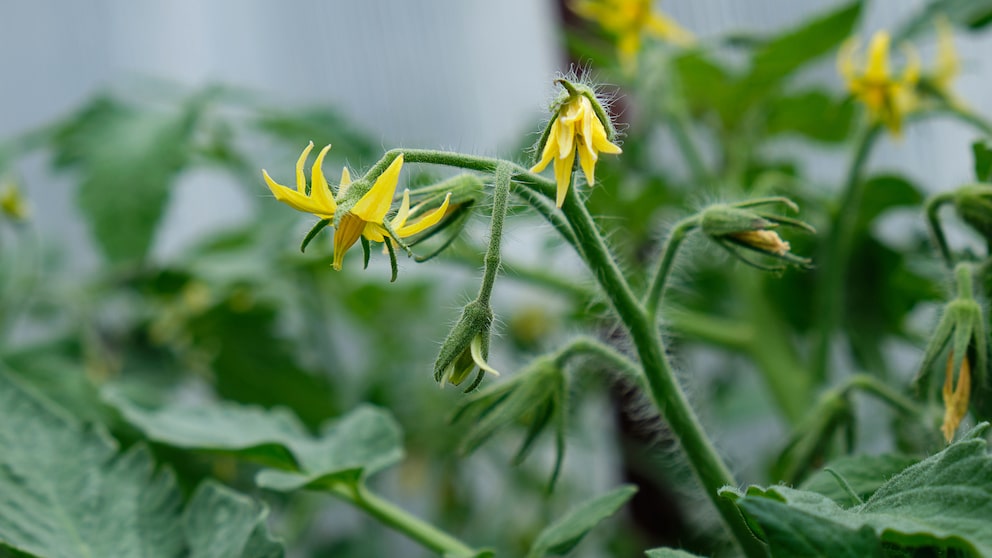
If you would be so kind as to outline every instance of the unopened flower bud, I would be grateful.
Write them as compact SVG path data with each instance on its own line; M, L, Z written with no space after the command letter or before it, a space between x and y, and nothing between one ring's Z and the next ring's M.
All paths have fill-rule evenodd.
M434 367L434 378L442 387L446 384L461 385L478 367L478 375L465 391L473 391L481 382L486 372L499 376L498 372L487 363L490 336L493 314L490 306L474 301L464 308L462 316L443 343Z
M780 270L782 267L772 267L758 263L745 256L740 247L755 252L785 261L790 264L806 268L810 267L810 260L791 254L790 244L782 239L774 229L782 225L801 229L810 232L814 232L813 228L804 222L770 213L756 211L757 206L779 203L795 210L794 204L783 198L768 198L732 204L719 204L711 206L702 211L699 217L699 225L703 233L744 263L766 270Z

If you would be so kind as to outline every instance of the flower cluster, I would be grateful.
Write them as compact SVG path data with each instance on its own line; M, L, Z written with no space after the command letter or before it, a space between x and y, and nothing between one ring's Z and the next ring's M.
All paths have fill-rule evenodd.
M608 32L616 37L618 54L621 62L628 71L632 71L644 36L652 36L666 42L682 46L691 45L694 41L693 35L664 14L653 9L651 0L578 0L572 4L572 9L582 17L596 22Z
M552 108L553 117L539 143L540 158L530 170L534 172L542 172L552 160L557 186L556 206L561 207L568 192L576 155L588 183L591 187L595 181L595 165L598 160L599 153L618 154L622 152L621 148L612 141L615 137L613 126L598 100L589 88L563 80L557 80L565 89Z
M353 184L347 167L343 168L340 182L335 196L322 171L323 160L332 146L326 145L318 155L312 167L310 185L305 180L304 165L314 145L311 141L299 158L296 165L296 190L276 183L264 169L262 173L266 183L276 199L300 211L311 213L335 226L333 266L335 270L341 270L344 254L362 237L369 241L386 243L413 236L439 223L448 210L451 194L447 194L442 204L435 209L408 223L410 216L416 209L411 211L409 189L404 192L400 208L388 223L386 217L392 206L403 161L403 154L398 155L381 175L377 177L371 186L363 182Z

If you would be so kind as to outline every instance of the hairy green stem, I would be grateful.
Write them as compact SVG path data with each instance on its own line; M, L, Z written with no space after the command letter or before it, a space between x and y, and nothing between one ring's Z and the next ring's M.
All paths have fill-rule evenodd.
M816 266L823 271L817 282L817 298L815 309L818 320L815 345L812 354L811 367L814 383L822 383L826 379L830 356L830 348L834 333L841 319L844 305L844 286L846 282L848 264L852 249L864 184L862 177L865 164L881 129L880 125L873 124L863 132L858 141L852 161L848 169L840 206L832 221L832 225L825 252Z
M869 374L855 374L848 378L841 390L845 392L857 389L873 395L888 404L901 413L913 417L921 417L925 415L922 409L913 401L894 390L889 386Z
M940 221L938 213L941 206L952 200L954 194L948 193L943 193L934 196L927 200L925 207L925 211L930 232L934 242L937 246L942 258L949 269L954 267L953 259L945 236Z
M504 222L507 208L512 172L510 163L501 163L496 167L494 186L493 202L489 243L484 259L484 272L483 279L477 299L481 305L489 306L491 294L500 266L501 258L500 250Z
M647 389L644 376L637 364L613 348L591 337L582 336L572 340L569 344L557 351L553 357L559 366L563 365L572 358L583 354L587 354L612 365L626 378L632 381L642 389Z
M585 251L586 260L623 323L628 327L638 353L654 403L676 434L704 490L730 530L734 538L748 557L762 557L766 555L764 547L751 533L735 505L718 494L719 489L727 485L735 486L736 482L703 430L668 362L656 327L638 301L613 258L585 205L574 192L565 199L563 210Z
M694 216L678 222L671 230L664 244L656 271L651 281L650 288L645 296L643 304L647 311L650 321L655 322L657 313L667 280L670 274L676 254L687 233L698 225L698 219Z
M331 487L331 492L342 499L361 509L374 518L424 546L440 554L462 557L473 557L478 552L457 539L373 493L366 488L362 483L354 485L338 484Z

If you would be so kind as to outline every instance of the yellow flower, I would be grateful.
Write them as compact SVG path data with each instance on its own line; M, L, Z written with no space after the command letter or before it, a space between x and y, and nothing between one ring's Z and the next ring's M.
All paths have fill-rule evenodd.
M872 119L885 125L893 135L900 135L904 117L916 107L915 87L919 79L920 66L918 58L911 48L905 48L907 62L901 77L895 78L890 71L888 58L889 54L890 38L887 32L881 31L874 35L868 49L868 59L862 71L857 57L858 43L856 39L849 39L841 48L838 59L838 70L845 79L850 92L866 106Z
M557 206L561 207L569 188L575 157L577 151L580 164L588 184L593 186L595 167L599 153L620 154L622 149L609 141L603 122L601 122L588 97L580 93L574 93L558 110L543 148L540 161L529 170L540 173L553 159L557 188Z
M942 392L945 408L944 420L941 429L946 441L950 443L953 439L956 431L967 411L970 395L971 380L970 375L970 364L967 356L962 360L956 384L954 383L953 356L953 351L947 359L945 381Z
M694 42L694 36L667 16L652 9L652 0L578 0L572 4L573 10L584 18L595 21L608 32L617 37L618 56L626 69L632 71L640 47L643 35L649 35L680 46L688 46Z
M0 214L6 215L13 221L23 221L28 218L30 211L23 195L15 183L10 180L0 185Z
M424 215L413 223L406 224L411 213L409 191L405 191L399 211L387 226L385 221L391 207L403 162L403 154L399 155L375 181L372 186L348 208L348 202L354 197L349 195L352 185L350 174L346 166L343 170L336 201L320 167L331 145L324 147L315 161L311 171L311 185L308 193L303 166L314 145L311 141L299 158L296 167L297 190L293 190L277 183L263 169L263 176L269 188L277 199L300 211L311 213L322 219L333 220L335 228L333 267L339 271L345 254L363 235L369 241L379 242L392 241L389 228L397 238L405 238L417 234L438 223L446 213L451 197L450 192L440 207Z
M936 20L937 32L937 61L933 72L929 77L929 81L938 94L942 95L946 101L952 104L960 104L951 90L951 83L960 72L960 62L954 44L953 29L945 16Z

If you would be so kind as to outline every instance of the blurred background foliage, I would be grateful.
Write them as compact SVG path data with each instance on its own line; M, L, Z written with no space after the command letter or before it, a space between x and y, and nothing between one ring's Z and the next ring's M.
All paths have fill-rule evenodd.
M310 223L270 200L260 178L259 151L287 153L277 174L287 176L294 154L308 141L334 144L324 168L366 169L380 157L383 144L331 105L286 110L236 87L213 86L191 91L169 88L100 94L61 119L0 143L0 178L19 188L21 161L38 152L73 184L68 190L103 258L98 268L83 273L66 265L60 245L37 236L30 217L47 211L42 205L0 220L0 368L80 418L105 425L126 448L142 437L105 398L108 388L146 406L219 400L290 409L311 430L365 402L390 410L402 427L405 459L374 483L393 499L469 542L522 556L541 528L575 503L625 480L640 486L625 519L592 534L575 555L637 556L644 547L672 545L704 554L719 552L723 544L671 436L634 387L614 371L587 361L571 367L566 391L567 458L555 493L544 493L555 452L550 435L539 441L534 457L515 467L509 464L533 417L522 416L471 457L459 451L472 426L448 421L464 394L438 390L429 375L438 344L476 286L486 216L480 209L461 240L441 258L423 266L405 260L399 281L391 285L381 257L366 271L352 260L341 273L330 271L330 236L325 233L302 255L293 244ZM735 264L709 247L691 241L662 321L696 406L743 481L799 483L827 460L853 450L921 455L941 445L923 425L941 411L934 396L922 403L930 414L910 420L865 398L824 391L856 372L869 372L907 395L917 354L946 286L922 224L880 226L890 216L917 210L928 188L895 170L868 175L844 289L842 339L826 377L817 377L804 358L817 307L812 293L822 269L771 276ZM601 159L596 188L582 191L628 272L645 284L666 226L705 203L754 195L786 195L800 203L803 219L827 231L837 210L836 185L815 183L782 143L798 144L808 153L845 151L864 124L860 108L832 85L800 78L813 66L828 63L843 40L857 33L863 5L854 1L773 36L737 35L684 50L648 41L635 76L620 70L609 36L568 14L563 38L582 70L611 85L612 109L625 128L622 157ZM628 342L567 249L533 218L516 211L507 224L519 243L505 253L505 274L497 288L498 334L493 361L510 376L536 355L553 349L575 332L588 331L624 351ZM262 492L250 481L255 466L221 455L151 444L157 462L173 468L187 495L203 479L216 478L273 505L272 528L298 556L366 557L427 554L338 502L315 494ZM150 256L178 177L203 169L232 176L251 202L252 219L200 239L167 262ZM895 31L896 38L932 41L933 17L943 12L961 32L981 32L992 17L989 1L933 1ZM817 258L822 236L790 237L793 252ZM427 184L444 177L431 168L411 168L409 184ZM696 143L699 161L679 160L672 147L680 140ZM961 231L964 244L982 245ZM523 162L518 150L503 154Z

